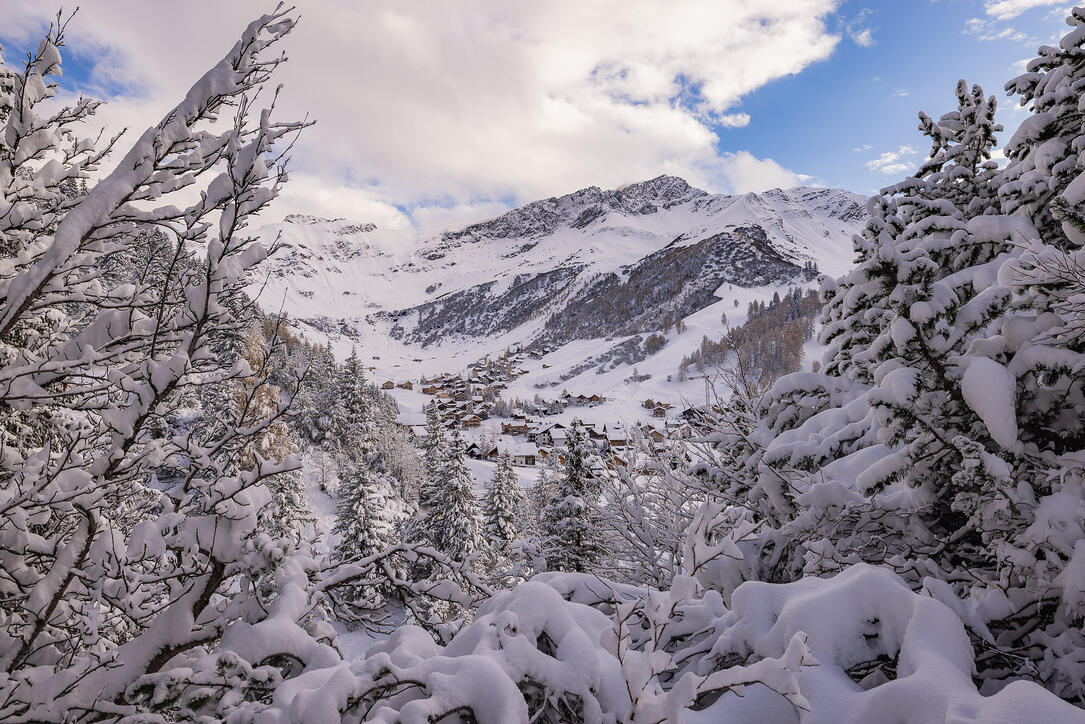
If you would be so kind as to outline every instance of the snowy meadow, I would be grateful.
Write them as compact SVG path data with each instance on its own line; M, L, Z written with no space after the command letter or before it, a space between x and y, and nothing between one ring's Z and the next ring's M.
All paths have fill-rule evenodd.
M530 486L509 451L493 455L490 480L477 481L468 434L429 404L423 424L404 425L395 399L370 376L358 350L347 356L305 336L252 293L257 267L278 250L251 231L284 186L294 143L312 122L281 117L276 80L298 13L280 8L249 23L234 46L154 125L138 134L81 136L99 101L57 97L67 22L62 16L23 62L0 64L0 722L478 722L1070 723L1085 722L1085 8L1069 9L1059 44L1044 47L1004 89L1026 109L1019 127L1003 131L994 95L963 81L946 91L947 113L919 116L919 133L932 150L919 169L870 198L849 271L818 277L819 297L795 292L756 303L734 335L700 347L698 362L715 376L714 400L690 408L688 434L668 436L644 426L629 431L616 464L614 438L573 415ZM822 360L799 365L814 328ZM795 279L813 279L817 266L806 264Z

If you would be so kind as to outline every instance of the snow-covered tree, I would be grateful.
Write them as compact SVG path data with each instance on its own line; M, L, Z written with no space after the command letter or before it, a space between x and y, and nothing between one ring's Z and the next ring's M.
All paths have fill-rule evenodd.
M445 459L443 481L437 489L429 491L432 496L423 507L425 517L423 523L426 532L426 539L439 551L458 561L466 561L485 546L479 503L474 491L474 478L466 463L465 456L466 446L459 430L454 430Z
M365 380L363 365L358 357L356 348L352 348L350 355L340 370L335 384L336 396L336 405L333 412L332 429L331 433L337 456L349 465L363 459L374 447L374 413Z
M336 520L333 531L339 538L334 551L335 558L340 561L348 561L376 555L387 549L392 542L392 518L386 480L370 470L364 462L348 467L341 475L336 510ZM347 587L337 595L354 599L366 599L371 606L372 599L379 596L380 592L356 585Z
M52 104L65 24L54 25L22 69L2 73L12 83L1 104L10 108L0 140L0 237L5 245L0 277L0 405L24 411L49 430L40 445L4 447L0 460L0 595L5 623L0 634L2 717L59 721L77 714L88 719L221 717L232 702L255 701L283 675L263 663L282 652L283 634L314 642L317 622L294 608L309 583L302 564L259 530L259 510L270 501L266 481L295 467L289 457L278 464L258 454L262 439L285 415L292 388L271 413L245 423L230 421L206 435L158 435L162 422L201 387L255 376L247 362L225 363L215 345L244 326L229 310L248 282L245 272L265 256L264 248L241 230L272 200L285 176L283 148L304 124L274 121L272 95L257 95L281 61L271 50L295 23L287 12L262 16L162 121L139 135L109 173L83 185L118 140L99 147L76 133L98 104L82 97L66 108ZM125 254L150 233L166 233L177 260L169 273L117 284L100 277L109 257ZM184 475L154 488L153 473L169 460ZM254 383L240 409L252 408L262 387ZM185 186L202 191L180 198L173 192ZM290 650L300 661L309 658L304 646Z
M553 496L555 487L555 482L558 476L557 467L557 453L552 453L544 461L539 470L536 481L527 491L525 500L528 512L527 519L530 532L537 537L542 535L542 525L543 513Z
M1076 626L1082 617L1077 595L1085 529L1067 520L1067 510L1085 511L1084 469L1085 363L1081 315L1081 239L1075 236L1076 188L1083 187L1085 138L1080 111L1085 14L1075 9L1060 48L1043 48L1027 73L1009 84L1034 110L1005 146L1010 162L1003 170L987 159L995 142L994 101L959 83L958 110L935 122L923 115L920 128L932 139L932 156L915 175L870 200L868 229L856 239L857 265L841 281L826 283L823 340L830 346L823 374L803 373L782 378L755 408L758 419L739 440L735 469L719 476L746 483L715 515L721 536L745 530L729 579L791 580L799 576L834 573L862 561L892 566L914 586L924 585L945 601L956 595L977 613L968 624L975 641L978 677L1003 682L1030 677L1064 697L1085 696L1080 684L1085 642Z
M526 501L513 467L511 455L506 452L500 458L493 477L488 486L483 506L484 529L489 548L499 554L504 554L511 543L520 538L524 519Z
M556 483L553 497L543 512L542 521L547 567L552 570L583 572L593 571L603 555L599 509L600 483L590 468L590 456L583 428L579 421L574 421L567 433L565 451L566 462L563 474Z

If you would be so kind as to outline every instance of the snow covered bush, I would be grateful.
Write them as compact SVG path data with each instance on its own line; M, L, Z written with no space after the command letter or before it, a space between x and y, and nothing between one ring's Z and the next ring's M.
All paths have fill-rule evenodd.
M706 566L732 587L744 580L785 581L837 573L862 562L884 564L953 607L966 622L985 694L1031 679L1070 701L1085 702L1085 639L1081 627L1079 563L1085 496L1081 483L1085 440L1085 338L1081 336L1083 280L1078 187L1085 185L1085 10L1075 9L1059 48L1043 48L1024 74L1006 87L1033 111L1005 146L1009 164L1002 170L989 158L996 141L995 100L961 81L957 88L958 109L935 120L920 114L920 129L932 142L931 157L915 175L883 191L867 204L871 222L856 240L857 265L847 276L825 283L822 339L829 347L823 372L784 376L756 405L754 418L722 424L702 473L717 484L720 507L705 525L705 536L731 540L734 563Z
M292 15L278 11L255 19L229 53L194 85L182 102L136 139L110 172L96 182L86 181L120 139L98 146L75 132L98 104L85 98L63 109L51 104L65 28L58 22L21 69L3 68L4 133L0 143L0 415L5 421L0 447L0 720L118 719L157 711L163 717L213 716L266 699L276 682L304 655L303 647L285 648L292 631L312 642L324 636L320 623L298 608L292 581L307 581L302 564L288 558L291 545L260 533L261 511L271 499L267 483L297 467L293 457L274 452L297 380L278 401L269 392L265 354L224 355L227 339L243 336L246 270L266 256L264 248L243 233L248 219L271 202L285 176L284 153L304 123L274 121L274 94L266 90L263 109L255 105L281 58L274 47L295 25ZM184 400L221 384L235 391L234 414L194 431L173 433L172 420ZM239 656L247 629L278 630L258 658ZM201 190L198 195L175 195L187 186ZM155 273L136 273L139 258ZM290 610L289 627L273 622Z

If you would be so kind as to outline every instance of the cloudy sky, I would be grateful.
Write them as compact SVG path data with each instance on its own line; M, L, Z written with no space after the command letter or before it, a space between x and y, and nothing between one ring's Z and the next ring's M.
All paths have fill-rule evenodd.
M743 192L806 184L829 185L868 194L913 169L927 149L915 128L918 109L936 116L951 109L956 79L978 82L1002 101L1001 120L1011 131L1023 117L1001 88L1041 46L1063 35L1067 3L1056 0L551 0L537 3L502 0L382 2L300 0L301 22L284 43L291 60L278 73L285 85L281 118L308 114L319 122L305 134L295 153L291 183L276 209L372 221L387 227L436 229L492 216L513 205L595 184L607 189L667 172L710 191ZM69 30L62 90L107 99L98 122L140 130L156 122L200 75L226 53L248 21L275 4L248 0L186 0L182 3L135 0L83 0ZM4 0L0 37L6 62L13 63L38 39L57 8L46 0Z

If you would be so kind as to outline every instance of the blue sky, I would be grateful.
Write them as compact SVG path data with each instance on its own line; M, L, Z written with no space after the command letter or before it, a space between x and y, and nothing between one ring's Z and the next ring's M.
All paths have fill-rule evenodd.
M1043 43L1054 43L1065 31L1066 3L1049 0L667 0L554 0L545 3L471 2L363 0L349 3L301 2L301 22L283 45L292 59L278 73L286 88L279 106L286 116L318 118L296 148L293 180L277 207L284 213L298 211L428 229L446 228L495 215L512 205L597 184L605 189L670 172L711 191L738 192L804 184L837 186L868 195L914 169L928 150L916 128L919 109L935 117L953 109L955 81L964 78L999 98L1005 138L1024 116L1001 89ZM189 0L180 15L170 5L132 0L85 0L70 28L63 88L107 99L99 121L106 126L139 129L157 121L203 71L220 59L249 19L268 8L262 0ZM39 0L7 0L0 36L9 63L33 43L54 11Z
M1003 22L985 15L982 2L894 0L880 3L847 2L839 9L844 18L853 16L864 7L872 11L867 18L874 44L867 47L842 41L828 60L813 64L797 74L766 85L746 97L740 107L752 117L749 125L742 128L717 128L720 149L746 149L761 157L772 157L788 168L815 176L819 182L867 194L896 180L901 173L889 174L867 168L866 164L903 146L911 146L918 153L902 155L901 161L912 165L929 151L925 138L917 131L917 113L921 110L934 117L954 109L954 89L958 78L982 85L988 95L997 96L1005 139L1025 116L1003 90L1005 82L1022 71L1021 61L1033 58L1039 44L1052 44L1066 32L1064 7L1052 6L1033 8ZM1008 30L1007 37L994 37Z

